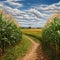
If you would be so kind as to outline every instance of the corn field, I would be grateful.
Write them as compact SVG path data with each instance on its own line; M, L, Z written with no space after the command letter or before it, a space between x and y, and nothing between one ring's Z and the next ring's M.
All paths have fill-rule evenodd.
M59 18L56 17L52 19L51 22L47 23L45 27L43 28L42 37L42 44L43 48L47 54L51 57L51 60L59 60L60 50L60 18Z
M4 19L3 18L3 14L1 12L0 17L0 49L2 53L5 53L6 48L9 48L11 46L15 46L15 44L17 44L20 40L21 42L22 34L20 30L20 27L16 27L18 26L12 21L12 23L10 18L8 21L8 18Z

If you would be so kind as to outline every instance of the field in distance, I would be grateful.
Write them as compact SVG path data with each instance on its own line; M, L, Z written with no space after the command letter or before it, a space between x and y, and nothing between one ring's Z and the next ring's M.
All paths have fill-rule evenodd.
M41 35L42 29L34 29L30 28L32 29L22 29L22 32L27 35L34 38L37 42L37 39L39 41L42 34Z

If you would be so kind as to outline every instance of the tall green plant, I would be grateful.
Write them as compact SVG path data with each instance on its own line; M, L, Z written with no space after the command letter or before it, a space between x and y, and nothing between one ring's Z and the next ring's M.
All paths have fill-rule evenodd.
M54 57L55 59L52 60L57 60L57 56L60 54L60 19L56 17L53 20L52 19L50 23L48 23L43 29L43 32L42 32L42 43L45 50L48 51L48 48L50 50L50 53L53 59L53 56L52 55L54 55ZM52 51L54 51L52 52ZM53 53L54 52L54 53Z
M8 48L10 46L14 46L17 42L21 40L22 34L20 30L20 27L16 27L18 26L13 22L13 23L5 20L4 18L3 20L3 16L4 15L0 14L0 48L2 49L2 53L4 53L6 48ZM8 18L7 17L7 19L8 19Z

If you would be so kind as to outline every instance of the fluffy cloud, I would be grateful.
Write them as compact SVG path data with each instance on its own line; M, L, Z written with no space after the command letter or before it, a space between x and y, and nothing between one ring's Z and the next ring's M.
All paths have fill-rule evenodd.
M11 14L12 16L13 14L13 16L18 23L22 26L26 26L24 27L28 26L37 27L41 27L45 24L46 20L46 18L47 20L49 16L53 13L60 13L60 2L50 5L45 5L33 6L34 7L27 10L19 10L18 7L23 7L23 5L15 2L10 2L14 0L9 1L9 0L8 1L8 2L11 6L12 5L17 7L13 9L14 8L4 5L4 3L2 3L0 4L0 8L1 8L5 9L3 10ZM16 1L17 0L15 0L15 1Z
M42 5L35 7L36 9L41 11L53 13L60 13L60 2L50 5Z
M43 14L39 11L35 9L32 8L27 11L28 12L35 15L35 16L39 18L47 16L45 15L47 14Z
M21 4L10 1L8 3L13 6L18 7L22 7L24 5Z

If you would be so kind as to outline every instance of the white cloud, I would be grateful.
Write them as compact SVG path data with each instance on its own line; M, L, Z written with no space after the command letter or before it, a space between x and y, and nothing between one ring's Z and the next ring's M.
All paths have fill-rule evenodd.
M23 7L23 5L22 4L10 1L8 3L13 6L18 7Z
M43 14L39 11L35 9L32 8L27 11L28 12L35 15L35 16L40 18L46 16L46 14Z
M51 15L49 14L56 13L60 13L60 2L50 5L44 5L34 6L34 8L31 8L27 10L19 10L18 8L14 8L14 9L10 7L6 6L5 7L3 3L0 4L0 8L2 8L6 11L7 11L15 17L16 21L20 23L21 26L25 26L29 25L27 26L38 27L43 26L46 21L46 17L47 18ZM19 7L24 6L18 3L10 2L10 0L9 0L9 4L14 5L14 6ZM11 1L12 1L13 0L11 0Z
M48 12L57 13L59 12L60 14L60 2L50 5L42 5L35 7L37 10Z
M22 27L24 25L25 26L29 25L28 26L32 25L30 26L34 27L35 25L38 27L40 24L44 24L43 21L44 23L43 19L40 19L46 16L46 14L42 14L41 12L37 10L32 8L28 10L24 11L16 9L14 9L10 7L2 5L2 7L6 8L5 9L3 9L7 11L15 17L17 22L19 22L19 23ZM36 25L35 22L36 22L38 24Z

